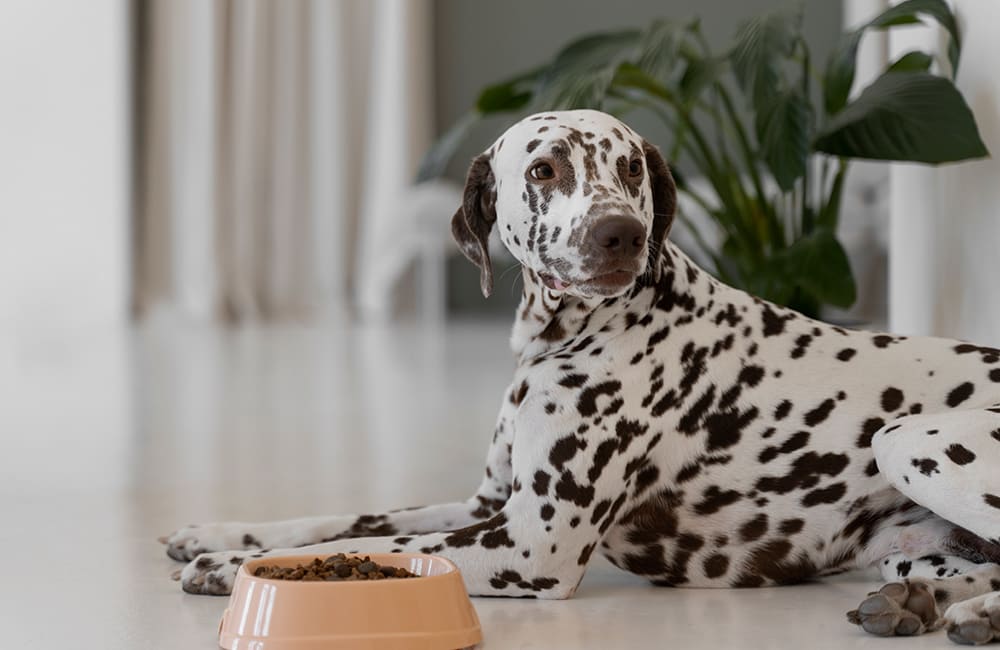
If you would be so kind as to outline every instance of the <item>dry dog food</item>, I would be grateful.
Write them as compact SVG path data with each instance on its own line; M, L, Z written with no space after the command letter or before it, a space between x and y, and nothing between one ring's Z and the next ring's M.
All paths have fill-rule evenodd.
M340 553L322 560L318 558L305 565L300 564L295 567L265 566L257 567L253 574L257 577L272 579L310 581L332 581L377 580L396 578L413 578L419 576L404 568L382 566L371 560L369 556L350 556Z

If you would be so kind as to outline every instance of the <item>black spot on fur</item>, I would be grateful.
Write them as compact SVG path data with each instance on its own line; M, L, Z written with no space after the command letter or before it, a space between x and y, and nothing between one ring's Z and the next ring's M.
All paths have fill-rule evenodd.
M507 521L506 515L501 512L492 518L452 532L444 540L445 544L450 547L464 547L474 545L480 532L493 531L501 528L506 525Z
M871 441L874 434L886 424L881 418L869 418L864 423L862 427L862 432L857 439L856 446L859 448L869 448L871 445Z
M709 487L704 491L702 500L692 506L696 514L703 515L712 514L719 511L723 507L730 505L740 500L741 496L739 492L732 490L723 491L717 486L714 485Z
M751 542L756 540L763 536L767 531L768 527L768 519L767 515L763 513L759 513L756 517L746 522L740 527L739 531L741 539L745 542Z
M937 461L927 458L918 459L914 458L910 463L919 470L921 474L929 477L936 473L940 473Z
M812 336L804 334L797 337L795 341L796 347L792 350L790 355L792 359L797 359L802 357L813 340Z
M805 495L801 501L802 505L806 507L812 507L820 504L837 502L846 492L847 487L845 483L841 482L823 488L813 490Z
M578 400L577 407L580 414L585 417L593 415L597 412L597 398L601 395L613 395L619 392L622 385L620 381L614 380L609 380L596 385L585 388L580 393Z
M482 547L490 549L502 547L510 548L514 548L515 544L508 534L506 528L501 528L484 533L481 538L480 543Z
M707 446L708 451L728 448L738 443L745 427L758 418L758 410L753 407L742 412L735 408L711 414L705 418L705 427L708 431Z
M604 499L596 504L592 513L591 520L591 524L596 525L607 512L612 504L610 499Z
M571 502L581 507L588 507L593 499L595 490L593 485L582 485L577 483L570 472L564 471L561 476L555 487L555 496L561 500Z
M779 539L769 541L757 547L750 554L745 564L745 573L734 582L733 586L760 586L766 578L777 584L791 584L805 580L815 575L817 567L803 552L793 558L788 557L793 549L792 545L788 540Z
M718 578L725 574L729 566L729 558L723 554L715 553L704 560L703 565L703 569L704 573L707 578Z
M810 437L809 432L801 431L794 434L780 446L776 447L770 446L766 448L759 454L758 459L763 465L775 459L780 454L787 454L798 450L806 446Z
M798 533L804 528L804 519L794 518L784 520L780 525L779 530L781 534L788 536Z
M765 338L782 334L785 330L786 322L794 318L794 314L788 314L780 316L766 305L762 309L762 321L763 327L762 332Z
M585 448L586 441L578 438L574 435L568 435L555 442L549 454L549 461L557 470L561 471L565 463L572 459L576 454L578 450Z
M619 444L617 439L612 438L602 441L598 446L594 454L593 463L588 473L588 478L592 484L597 481Z
M904 400L904 395L898 388L890 387L883 391L881 398L881 405L883 409L888 412L893 412L899 408Z
M948 395L946 401L947 406L954 408L966 401L973 394L975 387L973 383L969 382L964 382L952 390Z
M824 421L836 406L835 400L828 398L814 409L806 413L804 417L805 424L808 426L815 426Z
M551 476L546 472L542 470L538 470L535 474L532 486L535 493L540 496L547 495Z
M579 374L571 374L564 377L558 381L558 385L569 388L577 388L583 385L588 379L587 375Z
M844 362L850 361L856 354L856 350L852 348L845 348L838 352L836 356L837 359Z
M755 365L749 365L741 369L739 376L738 381L751 387L757 386L764 376L765 371L762 367Z
M945 451L945 453L956 465L965 465L972 462L976 459L976 455L965 447L958 443L950 445Z
M701 465L695 461L694 463L690 463L681 468L674 480L678 483L684 483L696 477L701 472Z
M529 389L527 381L522 381L519 387L511 392L510 397L511 403L516 406L520 405L524 399Z
M784 494L797 489L810 489L817 485L822 475L833 476L839 475L848 464L849 460L846 454L825 453L821 455L811 451L803 454L794 460L787 474L783 476L763 476L756 483L756 488L763 492L772 492L780 494Z

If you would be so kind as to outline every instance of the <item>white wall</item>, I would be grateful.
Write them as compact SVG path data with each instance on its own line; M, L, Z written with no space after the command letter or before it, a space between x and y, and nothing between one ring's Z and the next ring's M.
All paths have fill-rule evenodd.
M954 4L963 38L963 49L957 84L973 110L992 159L942 166L894 165L891 173L890 328L900 332L951 336L1000 346L1000 80L995 63L1000 60L1000 3L995 0L956 0ZM929 30L896 30L890 41L891 56L897 56L915 45L937 44L937 32Z
M124 331L127 300L128 124L126 0L0 0L0 406L0 473L34 495L43 490L71 490L76 494L121 479L121 472L106 471L106 466L125 467L132 425L128 347ZM47 472L52 453L77 461ZM112 438L112 455L95 460L94 449L107 449Z
M123 324L127 302L128 109L127 76L127 17L125 0L3 0L0 4L0 341L8 342L47 334L60 335Z

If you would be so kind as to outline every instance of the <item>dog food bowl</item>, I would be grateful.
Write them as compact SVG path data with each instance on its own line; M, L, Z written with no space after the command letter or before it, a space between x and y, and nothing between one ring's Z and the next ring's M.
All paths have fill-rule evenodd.
M364 554L380 565L405 568L421 577L370 581L300 581L258 578L253 573L260 566L294 567L325 556L308 555L262 558L245 562L238 571L228 606L223 615L219 631L219 646L227 650L453 650L472 647L482 640L479 620L466 592L460 572L452 562L434 555L396 553L392 554Z

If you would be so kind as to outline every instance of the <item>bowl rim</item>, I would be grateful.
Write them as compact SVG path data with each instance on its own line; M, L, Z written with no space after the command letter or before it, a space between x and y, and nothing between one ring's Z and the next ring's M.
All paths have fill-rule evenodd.
M248 559L241 564L239 572L246 579L274 585L291 586L302 586L371 585L383 585L398 588L408 584L425 584L429 581L450 580L459 573L458 567L450 560L442 556L422 553L342 553L352 557L369 557L378 563L377 557L406 558L410 559L421 558L429 558L444 564L448 570L438 574L429 576L419 575L420 580L399 579L369 580L310 581L267 578L255 576L250 570L249 565L259 566L268 560L297 561L302 565L315 559L324 559L341 553L286 555Z

